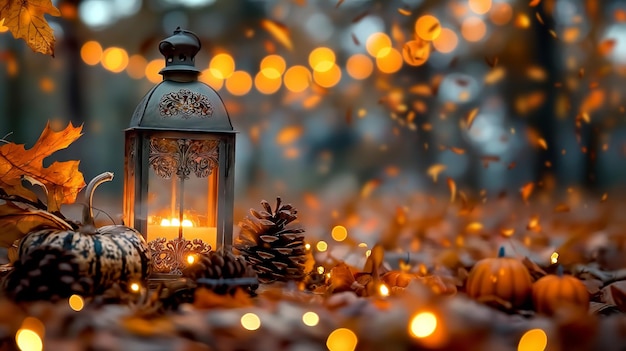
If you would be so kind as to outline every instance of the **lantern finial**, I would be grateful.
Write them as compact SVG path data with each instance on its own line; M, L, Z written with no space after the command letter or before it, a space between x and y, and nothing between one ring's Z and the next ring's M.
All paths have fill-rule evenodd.
M201 47L201 43L197 35L190 31L181 29L179 26L175 31L173 35L161 41L159 45L159 50L165 58L166 66L160 72L166 80L171 76L170 72L179 73L192 73L195 79L200 72L195 66L195 56L199 51Z

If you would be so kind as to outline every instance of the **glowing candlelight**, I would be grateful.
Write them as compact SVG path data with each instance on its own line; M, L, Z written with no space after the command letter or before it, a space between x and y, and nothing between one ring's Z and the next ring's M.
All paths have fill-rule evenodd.
M379 289L380 296L384 297L388 297L390 293L390 291L386 284L382 283L384 284L380 284Z
M558 262L558 258L559 256L558 252L554 251L556 252L553 252L550 258L551 264L556 264Z

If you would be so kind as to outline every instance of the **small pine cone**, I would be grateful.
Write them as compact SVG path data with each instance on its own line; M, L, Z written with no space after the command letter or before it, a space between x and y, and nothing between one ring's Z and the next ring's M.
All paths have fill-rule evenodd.
M240 252L256 271L261 283L270 283L276 281L301 281L305 276L305 263L307 259L304 240L304 229L294 222L297 218L297 210L289 204L282 204L279 196L274 211L266 200L261 201L263 211L250 210L251 216L246 217L240 224L241 232L235 244L236 249Z
M6 278L4 288L7 295L17 301L26 301L45 300L54 302L68 297L74 294L85 296L91 295L93 290L93 282L91 278L80 276L80 267L77 256L69 251L54 247L43 246L38 248L14 263L14 268Z
M232 252L223 250L212 251L205 255L201 255L198 261L186 268L183 272L183 276L196 281L202 277L213 281L211 282L198 282L199 286L207 287L217 294L221 294L234 293L237 287L241 287L253 295L258 286L257 275L254 269L241 257L236 256ZM250 278L255 282L243 284L236 280L240 278Z

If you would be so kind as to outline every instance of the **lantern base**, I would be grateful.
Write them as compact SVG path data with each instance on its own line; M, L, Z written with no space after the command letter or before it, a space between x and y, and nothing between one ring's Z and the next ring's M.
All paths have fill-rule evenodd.
M156 290L161 284L170 283L174 281L181 281L181 282L185 280L182 275L178 274L168 273L155 273L148 276L147 283L149 290Z

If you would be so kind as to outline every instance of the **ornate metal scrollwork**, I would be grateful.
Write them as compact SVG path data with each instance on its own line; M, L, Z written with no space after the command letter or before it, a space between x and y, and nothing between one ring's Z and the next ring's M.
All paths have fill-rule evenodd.
M182 115L182 119L188 119L195 115L204 118L208 118L212 116L213 110L210 100L205 95L185 89L181 89L177 92L171 92L163 95L159 101L159 109L160 113L164 118L173 116Z
M197 140L181 139L159 138L151 138L150 143L149 164L158 176L165 179L170 179L175 175L182 179L189 179L191 172L198 178L207 178L218 165L218 151L219 141L215 140Z
M157 273L182 274L182 270L189 264L187 260L189 255L197 255L206 254L212 250L211 245L205 243L199 239L187 240L183 238L178 238L168 241L164 238L158 238L148 243L152 258L152 272Z

